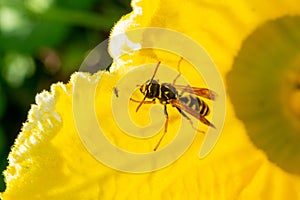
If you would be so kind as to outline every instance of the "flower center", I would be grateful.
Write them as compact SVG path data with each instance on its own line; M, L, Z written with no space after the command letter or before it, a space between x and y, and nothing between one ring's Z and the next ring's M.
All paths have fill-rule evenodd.
M235 61L231 71L227 74L228 91L237 116L244 124L251 140L256 147L264 151L270 161L274 162L278 166L291 173L300 175L300 48L300 17L285 17L272 21L270 21L260 27L246 39Z
M289 106L290 110L294 116L296 116L300 121L300 78L299 80L299 84L297 84L296 89L293 90L290 95L289 100Z
M296 131L295 132L296 135L300 135L300 49L299 52L296 53L291 60L291 62L285 66L285 69L282 76L283 76L281 84L281 92L280 94L281 98L281 102L284 114L287 119L289 119L290 124L294 127Z

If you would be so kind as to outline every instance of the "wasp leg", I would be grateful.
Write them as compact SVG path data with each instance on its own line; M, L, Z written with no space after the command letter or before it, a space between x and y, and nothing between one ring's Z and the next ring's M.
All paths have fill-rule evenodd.
M149 104L156 104L155 99L151 100L153 101L143 101L144 102L142 103ZM138 100L132 99L134 98L130 98L131 101L136 103L140 103L143 102Z
M183 58L182 56L178 62L177 66L179 74L177 75L173 81L173 84L174 86L177 80L181 75L180 68L181 60L182 62Z
M158 148L162 140L166 134L167 132L168 125L168 121L169 119L166 105L164 105L164 114L166 119L165 124L164 132L157 144L154 149L155 152Z
M140 101L130 98L130 100L136 103L140 103L139 104L136 109L136 111L137 113L139 109L142 105L143 104L155 104L156 103L154 98L152 101L145 101L145 97L142 101Z
M195 127L194 126L192 121L181 109L176 107L177 109L183 117L184 117L188 120L192 127L192 128L198 132L204 133L204 131L201 131L199 130Z

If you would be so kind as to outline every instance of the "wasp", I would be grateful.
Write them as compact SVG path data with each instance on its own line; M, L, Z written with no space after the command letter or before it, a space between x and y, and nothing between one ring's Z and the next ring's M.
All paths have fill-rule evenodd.
M160 65L161 61L158 62L156 66L153 74L150 80L141 85L140 86L139 91L145 96L141 101L130 98L130 100L139 104L136 109L136 113L143 104L155 104L157 99L164 107L165 123L164 128L164 132L154 149L155 152L158 148L162 140L167 132L169 116L167 110L167 105L170 105L178 110L181 115L189 121L193 128L197 130L193 125L191 118L185 113L187 113L192 116L199 120L206 125L215 128L215 126L205 118L210 113L210 109L207 103L206 103L199 97L202 97L211 100L215 100L217 94L211 90L206 88L202 88L180 85L176 85L176 80L181 76L180 69L180 64L183 58L181 58L178 63L178 69L179 73L172 83L161 83L154 79Z

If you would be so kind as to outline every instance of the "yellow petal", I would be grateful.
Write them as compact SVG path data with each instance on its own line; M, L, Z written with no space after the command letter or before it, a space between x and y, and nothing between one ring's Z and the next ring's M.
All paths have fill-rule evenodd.
M97 118L104 126L109 138L116 144L129 151L138 152L150 151L152 146L157 140L158 136L146 141L134 141L131 137L119 135L120 131L106 111L110 111L111 106L104 106L112 99L114 84L127 72L131 65L137 66L147 62L155 63L159 60L168 65L175 67L179 58L165 52L146 50L122 58L122 67L116 59L114 67L115 71L113 75L101 72L92 76L82 73L75 74L67 85L59 84L53 85L50 93L44 92L37 96L37 106L33 106L9 157L9 165L5 173L7 188L5 192L1 194L2 199L200 199L285 199L300 199L299 191L300 181L298 176L287 173L268 160L264 152L256 148L250 141L243 125L235 116L232 105L228 102L226 119L223 133L214 150L205 159L199 160L197 155L203 139L203 135L197 134L191 147L173 164L160 170L149 173L134 174L117 171L97 161L85 148L77 132L72 106L74 98L85 98L85 96L73 96L73 88L76 82L82 80L88 83L83 90L97 87L95 105ZM299 15L300 11L297 0L278 2L244 1L234 1L221 3L195 0L186 2L173 0L155 1L133 1L133 12L125 17L113 28L112 36L139 27L160 27L172 29L188 35L204 47L217 65L224 76L230 69L234 59L242 45L243 40L249 36L256 28L267 21L286 15ZM176 129L176 112L170 112L171 128ZM115 49L131 48L121 43L118 46L111 46L111 53ZM150 107L142 108L141 115L145 115ZM165 145L173 138L171 133L165 141ZM96 85L98 77L102 78L98 86ZM131 109L134 115L135 105L131 105ZM136 42L140 38L128 38ZM188 70L182 74L189 76ZM137 118L138 122L145 121ZM88 121L85 128L89 128Z
M45 91L37 95L36 100L37 105L33 105L28 116L28 120L23 126L22 132L19 135L9 156L9 165L5 173L7 185L6 191L2 195L2 199L74 199L78 198L85 199L89 198L91 193L87 191L95 191L95 186L97 189L97 183L92 185L92 180L98 175L90 172L86 169L93 168L97 169L98 162L93 160L82 145L76 133L72 117L72 90L71 83L64 85L60 83L51 86L51 93ZM77 189L82 187L82 191ZM88 177L92 178L87 181ZM75 189L78 192L74 193Z
M234 59L242 45L242 42L258 27L268 21L287 15L299 15L299 11L296 0L278 4L269 2L264 3L257 1L252 2L244 1L236 1L229 4L225 4L192 1L184 2L161 1L159 6L152 8L157 4L149 5L150 9L155 11L156 15L150 17L148 24L144 21L138 24L140 17L144 19L148 17L137 15L141 8L136 8L133 14L126 17L114 28L113 36L125 30L133 30L137 27L147 27L156 26L174 29L190 36L194 39L206 49L216 63L223 75L229 71ZM224 129L223 134L215 149L205 161L212 158L218 166L212 166L199 175L198 178L204 180L205 184L209 185L208 180L214 180L213 176L206 176L210 170L217 171L215 179L221 182L220 187L212 187L215 194L220 194L213 196L207 195L206 198L217 199L230 199L240 197L243 199L252 199L256 197L263 199L280 199L288 196L291 198L299 198L299 193L295 192L299 186L299 177L295 175L291 175L279 168L273 163L269 161L264 152L256 149L249 140L246 131L241 123L235 117L232 106L233 105L227 104L227 116ZM154 55L160 60L174 66L174 63L168 62L169 57L162 53L158 53L154 51ZM178 191L181 188L176 183L169 188L175 192L172 198L181 197ZM139 55L133 58L133 64L137 65L147 61L140 59ZM141 5L142 9L147 10L146 1L135 1L135 5ZM201 191L202 187L197 187L196 190L188 190L196 196L195 191ZM287 183L290 187L283 187L283 184L279 184L280 181ZM235 184L225 184L231 180L234 180ZM269 193L270 190L278 192ZM133 41L136 39L128 37ZM164 17L169 16L169 20ZM269 181L269 179L275 180L277 181ZM193 178L189 179L192 183ZM111 48L115 49L115 45ZM140 63L136 60L141 60Z

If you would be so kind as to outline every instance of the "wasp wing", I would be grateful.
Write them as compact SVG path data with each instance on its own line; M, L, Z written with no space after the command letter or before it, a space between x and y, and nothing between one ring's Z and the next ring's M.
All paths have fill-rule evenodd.
M171 101L170 99L170 104L178 109L182 111L184 111L188 113L197 119L198 119L203 123L211 127L216 128L212 123L208 121L205 117L195 110L187 106L183 103L179 103L181 102L178 100L176 100L172 99Z
M180 91L185 92L192 94L194 94L198 96L212 100L215 100L217 96L217 94L213 91L206 88L201 88L189 86L179 85L174 85L175 88Z

